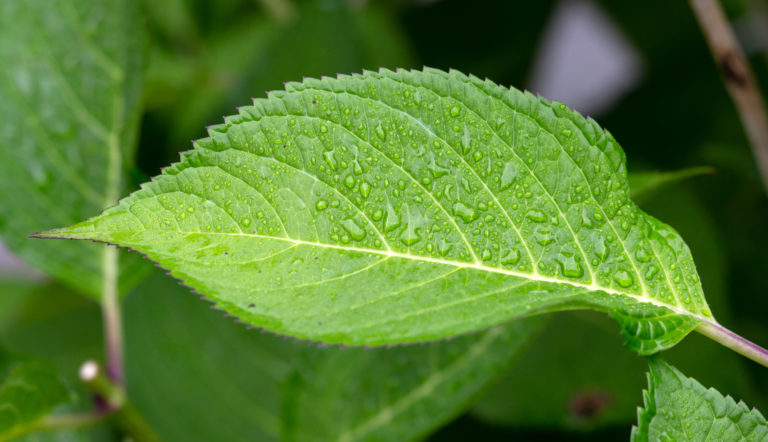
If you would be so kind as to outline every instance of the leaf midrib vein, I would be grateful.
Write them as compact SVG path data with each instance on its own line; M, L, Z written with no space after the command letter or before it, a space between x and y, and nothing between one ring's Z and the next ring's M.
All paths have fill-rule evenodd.
M373 254L402 259L463 268L527 279L531 281L566 285L585 289L591 291L598 291L614 295L624 296L638 301L667 309L679 315L691 317L703 322L713 323L714 319L701 316L697 314L643 295L634 294L592 284L585 284L574 281L560 280L539 274L533 275L506 269L502 269L473 263L452 261L429 257L413 255L390 251L352 247L308 241L290 238L275 237L252 233L220 232L184 231L162 230L166 232L171 232L183 235L207 235L240 237L273 241L284 241L306 246L332 249L350 252ZM162 240L156 239L152 242L162 242ZM164 241L175 241L170 238ZM94 230L93 233L103 233Z

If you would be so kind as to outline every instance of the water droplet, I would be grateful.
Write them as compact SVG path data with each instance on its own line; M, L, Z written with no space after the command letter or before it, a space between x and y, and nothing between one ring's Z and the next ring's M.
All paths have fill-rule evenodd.
M599 260L605 261L608 255L608 249L605 244L605 240L602 236L598 236L593 243L593 250L596 255L601 259Z
M348 188L350 189L354 187L355 183L355 181L354 177L350 174L351 175L347 175L344 180L344 185Z
M367 235L364 229L358 225L354 219L349 218L342 221L341 226L348 232L351 237L357 241L361 240Z
M492 259L492 252L490 249L486 248L482 251L482 253L481 257L483 261L487 261L491 259Z
M246 227L248 227L251 223L251 219L249 218L244 218L241 220L241 224Z
M326 126L327 125L321 125L320 130L321 133L327 133L328 129Z
M472 207L465 205L463 202L459 201L452 206L453 214L455 216L459 216L463 219L465 223L469 223L477 219L478 215L477 211Z
M380 209L376 209L371 216L374 221L380 221L383 217L383 211Z
M501 178L501 189L503 190L508 188L513 182L518 175L518 171L516 163L509 161L511 162L506 163L503 170Z
M334 156L334 151L327 151L323 152L323 157L326 162L332 170L336 170L337 169L337 165Z
M459 115L460 113L460 109L457 105L451 107L450 112L451 116L455 117Z
M413 227L409 225L403 231L399 237L400 241L407 246L410 246L418 242L421 238L418 229Z
M390 205L387 209L386 219L384 229L385 232L389 232L399 227L401 223L400 217Z
M321 211L327 208L328 207L328 203L327 201L323 199L319 199L316 203L316 205L315 205L317 210Z
M520 257L520 252L515 248L510 248L505 255L501 260L501 263L505 265L515 265L519 261Z
M366 198L369 196L371 188L370 184L367 182L363 181L361 184L360 188L360 192L363 197Z
M534 222L543 222L547 220L546 214L545 213L541 211L536 209L532 209L526 213L526 217L530 220Z
M479 161L483 158L483 154L479 151L476 151L473 155L475 161Z
M380 124L378 124L375 129L375 131L377 135L382 141L386 140L386 133L382 125Z
M448 169L443 167L436 163L434 156L432 156L431 160L427 168L434 178L439 178L443 176L448 173Z
M636 250L635 255L638 261L643 262L648 262L650 259L650 257L644 248L640 247Z
M569 277L579 278L583 276L584 272L583 268L576 258L573 253L569 252L560 252L558 255L557 260L560 266L562 274Z
M469 131L467 126L464 126L464 132L461 140L462 148L462 153L465 154L469 153L471 149L471 135Z
M445 240L446 239L441 239L438 243L438 250L441 255L442 256L446 256L452 247L452 244Z
M633 278L631 274L623 270L620 270L615 273L613 278L621 287L626 288L630 287L633 283Z
M553 236L549 232L548 230L542 229L537 229L534 233L534 238L541 246L545 246L553 242L554 240Z

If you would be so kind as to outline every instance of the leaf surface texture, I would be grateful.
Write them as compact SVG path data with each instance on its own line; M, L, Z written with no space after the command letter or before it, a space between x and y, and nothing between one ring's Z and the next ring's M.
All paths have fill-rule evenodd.
M273 92L208 130L210 136L195 143L195 148L137 192L96 218L42 236L105 241L140 251L229 312L247 322L280 333L330 343L376 345L437 339L485 328L516 317L560 309L589 308L607 311L618 320L629 347L645 354L672 346L702 321L712 321L688 247L674 230L642 212L630 199L624 153L611 135L596 124L561 105L453 71L418 71L382 71L286 84L286 90Z

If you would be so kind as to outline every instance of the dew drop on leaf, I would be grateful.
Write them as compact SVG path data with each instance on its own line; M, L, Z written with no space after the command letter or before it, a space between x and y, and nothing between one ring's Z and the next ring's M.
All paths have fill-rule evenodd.
M455 216L459 216L463 219L465 223L469 223L477 219L478 215L477 211L474 208L467 205L460 201L457 202L452 205L453 215Z
M364 229L358 225L356 221L351 218L349 218L342 221L341 225L349 234L354 240L359 241L363 239L367 235Z
M626 288L630 287L633 283L634 280L631 274L623 270L621 270L614 273L614 277L613 278L621 287Z

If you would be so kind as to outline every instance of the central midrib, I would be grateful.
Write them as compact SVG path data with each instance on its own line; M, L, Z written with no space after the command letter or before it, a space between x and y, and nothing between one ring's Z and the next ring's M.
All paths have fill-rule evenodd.
M172 231L183 235L208 235L252 238L266 240L288 242L293 244L352 252L364 253L443 265L517 277L535 281L556 284L563 284L593 291L598 291L610 294L629 297L640 302L664 308L678 314L694 318L707 323L717 323L713 318L705 317L649 297L621 291L593 284L585 284L574 281L556 279L539 274L531 274L473 263L446 260L432 257L413 255L392 251L353 247L307 241L285 237L278 237L262 235L253 233L221 232L200 232L176 230ZM163 242L157 239L152 242Z

